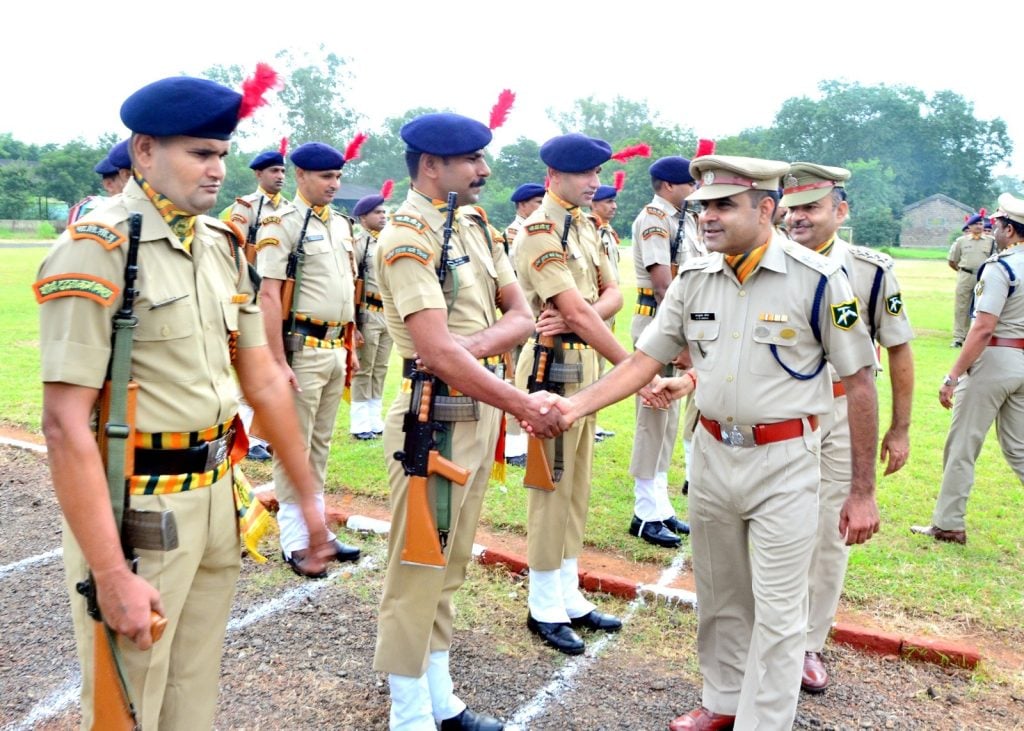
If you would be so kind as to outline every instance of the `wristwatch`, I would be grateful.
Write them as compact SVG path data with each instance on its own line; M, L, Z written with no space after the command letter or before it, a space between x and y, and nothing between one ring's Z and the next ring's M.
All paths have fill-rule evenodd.
M943 383L944 386L954 386L958 384L960 379L958 378L954 379L951 375L948 374L944 376Z

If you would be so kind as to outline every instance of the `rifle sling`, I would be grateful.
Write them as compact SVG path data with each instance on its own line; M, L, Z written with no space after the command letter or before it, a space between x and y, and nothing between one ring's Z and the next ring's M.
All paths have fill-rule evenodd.
M554 438L554 460L552 466L552 479L555 483L560 481L564 472L564 444L563 433L560 434ZM562 345L562 337L559 335L555 335L552 352L553 364L564 365L564 351Z

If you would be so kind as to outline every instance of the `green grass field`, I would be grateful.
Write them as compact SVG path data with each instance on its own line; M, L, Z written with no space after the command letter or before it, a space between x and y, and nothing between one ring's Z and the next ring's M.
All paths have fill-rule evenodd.
M969 544L965 547L935 542L909 533L910 523L928 523L940 483L942 450L950 415L937 402L939 383L958 353L949 347L954 275L942 259L900 259L897 264L906 306L918 337L914 342L916 376L910 462L901 472L879 481L878 497L883 519L883 531L867 545L853 549L846 585L847 604L882 617L906 617L943 626L978 627L997 632L1018 645L1024 642L1024 593L1020 589L1024 562L1024 490L1002 457L992 433L978 462L976 482L968 507ZM0 315L6 355L0 361L0 419L34 430L39 428L40 401L36 307L29 287L46 249L1 248L0 253ZM593 495L587 535L588 543L629 556L636 560L667 563L672 555L626 535L633 503L632 481L627 473L634 406L627 400L601 412L598 422L618 435L595 446ZM330 491L348 491L386 501L387 489L380 442L357 442L348 437L348 413L343 407L337 424L328 480ZM526 492L521 486L522 470L510 470L506 485L491 486L483 519L493 527L524 532ZM628 348L628 323L633 304L632 273L628 253L623 259L625 307L615 332ZM669 477L679 515L686 516L685 500L678 491L685 474L681 445ZM879 378L881 433L887 428L890 404L887 374ZM398 366L390 370L384 404L388 404L398 385Z

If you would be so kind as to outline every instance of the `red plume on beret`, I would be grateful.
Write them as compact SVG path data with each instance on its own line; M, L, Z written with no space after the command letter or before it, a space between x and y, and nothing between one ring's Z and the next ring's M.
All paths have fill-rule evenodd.
M380 192L380 196L386 200L390 198L394 187L394 181L391 179L386 179L382 185Z
M347 146L344 153L344 161L347 162L358 157L361 146L362 146L369 137L364 133L357 133L354 139Z
M708 155L714 154L715 148L715 142L712 140L701 138L698 142L694 156L695 158Z
M258 108L266 104L265 93L271 89L278 88L279 80L277 72L267 64L262 62L257 64L255 73L241 84L243 97L239 108L238 119L243 119L249 116Z
M282 137L280 142L279 149L279 153L282 157L286 157L288 146L288 137Z
M613 179L613 184L616 191L621 191L623 188L625 183L626 175L625 171L621 170L617 170L614 174Z
M491 110L489 123L489 127L492 131L502 126L506 121L511 108L516 98L514 93L510 89L505 89L500 92L498 100Z
M964 219L965 223L969 220L970 216L966 214L965 213Z
M987 215L987 212L985 208L981 208L978 215L983 218Z
M619 151L612 154L610 158L622 163L634 157L649 157L651 152L650 146L644 142L639 144L628 146Z

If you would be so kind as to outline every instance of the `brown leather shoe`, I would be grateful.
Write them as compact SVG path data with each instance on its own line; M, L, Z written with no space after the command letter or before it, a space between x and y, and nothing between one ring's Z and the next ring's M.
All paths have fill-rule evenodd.
M931 536L937 541L956 543L960 545L966 545L967 537L965 530L945 530L930 525L928 526L911 526L911 532L922 535Z
M720 729L732 729L735 721L735 716L715 713L703 707L699 707L673 720L669 725L669 731L712 731Z
M802 689L810 693L821 693L829 686L830 680L821 655L819 652L805 652L802 671L801 684Z

